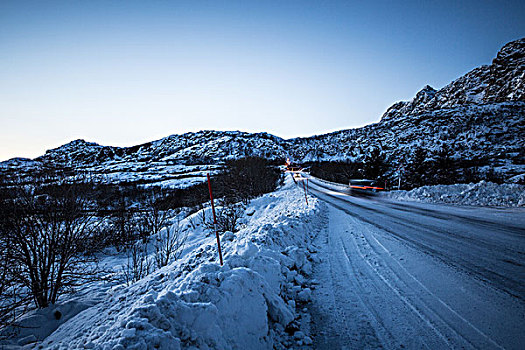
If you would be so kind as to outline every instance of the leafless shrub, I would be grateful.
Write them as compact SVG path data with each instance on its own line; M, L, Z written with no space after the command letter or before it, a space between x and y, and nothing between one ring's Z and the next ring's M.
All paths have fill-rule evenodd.
M196 219L195 217L190 217L189 216L188 221L192 229L196 229L197 226Z
M8 338L13 335L12 333L16 331L16 327L8 327L12 330L9 332L5 331L7 326L15 326L19 316L27 311L27 307L31 301L31 297L26 293L21 295L21 290L22 288L13 278L16 274L17 267L12 265L11 261L3 260L0 263L0 332L1 330L0 340L4 338ZM5 251L1 256L6 256Z
M155 242L155 255L154 257L157 269L167 265L172 261L179 259L185 245L188 234L187 231L183 231L180 226L180 223L178 222L172 226L166 225L164 230L159 233Z
M118 203L117 207L113 212L111 219L111 223L107 233L109 239L109 243L113 244L117 249L118 251L122 251L128 248L129 245L137 239L138 235L137 223L138 223L134 214L125 198L121 198Z
M238 224L244 213L244 207L239 204L226 204L217 209L217 228L218 232L227 232L225 231L238 232Z
M248 157L239 159L227 161L224 171L217 177L218 187L217 195L232 203L240 202L247 204L250 199L275 190L282 181L282 177L279 169L263 158L253 157Z
M216 227L214 224L212 217L207 218L204 214L204 210L202 211L201 220L203 226L210 230L216 230L221 233L226 231L237 232L238 228L239 221L242 217L244 213L244 205L237 203L230 203L225 201L221 201L221 202L216 208Z
M148 252L147 245L143 245L139 243L133 244L126 250L127 260L126 264L122 267L121 272L121 280L128 285L138 281L145 277L151 273L153 269L153 264L151 260L148 256Z
M210 214L208 217L206 214L206 209L204 208L199 212L198 216L198 220L203 227L209 228L213 228L213 219Z
M121 269L120 279L125 283L129 285L138 281L150 274L156 268L160 268L167 265L172 261L177 260L181 254L187 238L187 232L181 230L178 222L174 225L166 225L157 232L156 239L154 243L154 253L151 258L148 253L148 244L140 241L128 245L126 250L127 258L126 264Z

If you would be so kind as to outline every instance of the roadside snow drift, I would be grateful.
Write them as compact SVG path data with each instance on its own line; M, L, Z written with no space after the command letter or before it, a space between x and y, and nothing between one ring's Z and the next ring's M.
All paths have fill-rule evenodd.
M305 278L312 270L307 244L312 240L319 225L311 218L319 212L319 201L309 196L309 207L305 205L304 193L288 180L286 185L278 191L253 200L246 210L243 229L235 234L228 232L221 236L225 258L224 266L218 266L215 238L211 232L195 227L197 213L182 222L184 229L193 228L188 245L182 258L128 287L119 286L109 290L104 300L73 317L62 325L41 344L46 348L57 349L92 348L101 349L260 349L285 348L285 338L294 335L289 326L296 317L296 307L309 300L311 293ZM296 344L310 344L311 339L295 331Z
M396 200L454 204L464 205L485 206L495 206L510 207L525 206L525 186L516 184L498 184L483 181L474 184L437 185L433 186L425 186L408 191L395 191L387 192L386 196Z

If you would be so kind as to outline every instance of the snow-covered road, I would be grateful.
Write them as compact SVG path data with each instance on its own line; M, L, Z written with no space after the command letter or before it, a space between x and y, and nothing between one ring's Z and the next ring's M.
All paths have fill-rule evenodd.
M434 349L457 348L523 348L525 341L525 212L521 209L501 209L457 207L416 203L403 203L378 199L347 196L342 189L310 178L309 192L328 203L326 229L318 237L322 262L316 269L314 277L320 282L315 291L312 312L314 323L315 347L321 349L352 348L427 348Z

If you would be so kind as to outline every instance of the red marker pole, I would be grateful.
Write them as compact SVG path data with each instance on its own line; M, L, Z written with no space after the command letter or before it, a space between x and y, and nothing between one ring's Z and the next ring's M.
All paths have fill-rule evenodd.
M308 207L307 191L306 190L305 181L301 182L303 183L303 187L305 194L305 200Z
M211 182L210 177L208 172L207 176L209 191L212 209L214 223L214 227L216 235L218 250L220 260L220 264L222 267L223 263L223 260L221 248L219 235L217 231L217 225L216 216L213 198L212 191Z

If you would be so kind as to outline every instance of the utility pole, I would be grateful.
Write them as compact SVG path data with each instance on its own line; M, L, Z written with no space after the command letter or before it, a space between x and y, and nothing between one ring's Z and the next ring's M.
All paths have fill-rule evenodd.
M404 173L404 165L400 164L402 165L399 165L398 170L398 190L400 190L401 180L401 175L403 171Z

